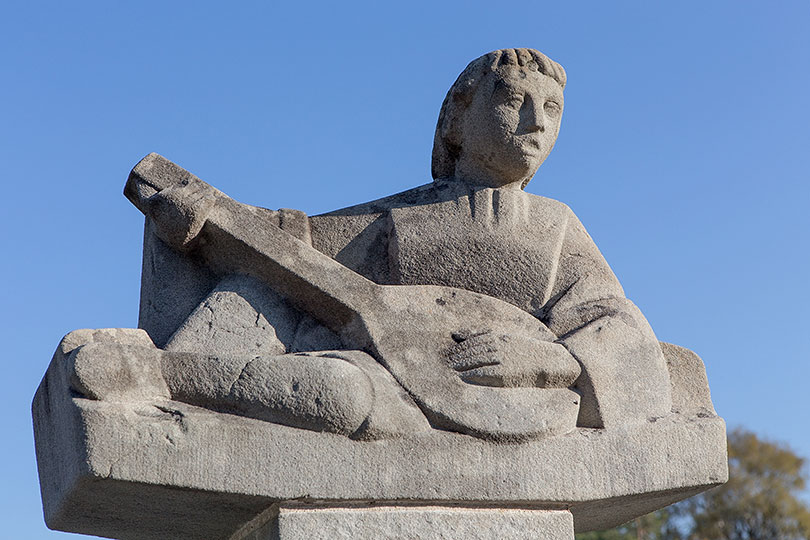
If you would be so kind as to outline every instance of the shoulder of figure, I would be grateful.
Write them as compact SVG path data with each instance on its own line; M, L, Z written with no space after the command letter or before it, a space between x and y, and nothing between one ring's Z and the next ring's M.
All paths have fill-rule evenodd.
M313 217L322 217L347 216L365 214L377 214L386 212L394 208L433 203L441 198L441 194L435 182L429 183L378 199L325 213Z
M546 197L526 192L525 193L529 202L529 206L531 213L541 219L549 220L547 219L559 220L565 222L571 220L575 223L579 223L579 221L574 213L568 205L560 201Z

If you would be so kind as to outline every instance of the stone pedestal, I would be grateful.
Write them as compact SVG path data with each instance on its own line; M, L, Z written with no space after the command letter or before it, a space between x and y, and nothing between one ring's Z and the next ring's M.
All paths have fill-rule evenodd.
M712 407L702 361L687 349L659 344L644 316L628 298L588 233L566 205L521 191L555 144L566 77L563 68L535 49L507 49L490 53L469 64L446 97L440 114L432 166L435 182L382 199L313 217L294 210L272 211L239 203L160 155L148 154L131 172L123 193L147 216L139 329L78 330L64 338L33 401L34 429L45 520L50 528L127 540L482 539L572 540L574 532L609 528L724 482L727 477L725 426Z
M574 536L573 518L570 512L563 510L472 508L441 506L402 506L380 505L347 506L313 505L289 503L274 506L235 534L230 540L324 540L347 539L440 540L521 540L530 538L537 540L572 540Z
M276 530L290 538L373 538L396 537L397 531L406 531L410 538L518 538L518 531L532 531L529 537L571 538L571 525L578 532L612 527L726 481L725 423L710 410L711 402L689 404L669 416L609 429L579 428L565 435L515 444L500 444L450 432L436 430L416 435L376 441L355 441L341 435L314 432L213 411L166 399L93 400L79 397L70 389L67 363L57 353L34 399L35 439L46 523L53 529L124 539L228 540L251 529ZM366 536L337 534L354 528L371 531Z

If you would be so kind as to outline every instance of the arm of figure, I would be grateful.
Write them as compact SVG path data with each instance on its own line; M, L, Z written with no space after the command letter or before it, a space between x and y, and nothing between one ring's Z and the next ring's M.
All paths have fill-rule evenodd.
M578 425L585 427L606 427L668 415L672 407L668 371L658 340L641 312L624 294L622 287L590 237L574 214L569 211L556 278L550 298L543 310L541 318L559 338L558 343L564 346L583 368L575 386L582 396Z

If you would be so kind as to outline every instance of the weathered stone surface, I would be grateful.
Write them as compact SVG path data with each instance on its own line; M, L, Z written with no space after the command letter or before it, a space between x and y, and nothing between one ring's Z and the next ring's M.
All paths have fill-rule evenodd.
M317 216L286 209L272 211L239 203L163 157L151 153L133 168L124 193L146 217L139 329L79 330L64 337L33 402L35 434L46 522L53 528L120 538L232 539L283 538L518 538L530 528L534 537L572 538L571 518L577 531L609 527L726 481L725 426L712 407L702 361L687 349L660 343L577 218L565 204L525 193L523 189L554 146L560 124L566 78L563 68L535 50L506 48L472 61L449 91L440 113L433 150L433 182L392 196Z
M90 399L121 401L136 401L146 398L170 398L170 393L161 371L159 359L160 349L150 348L114 343L91 343L75 349L68 359L72 387L77 393Z
M661 342L661 347L668 365L673 401L673 412L689 416L711 417L716 415L712 402L704 365L699 356L690 350L673 344Z
M188 316L180 327L176 330L163 348L169 351L195 352L215 356L232 356L236 350L246 355L276 355L286 353L285 341L289 341L295 329L294 323L284 316L289 309L285 302L260 282L247 276L233 275L221 280L205 298Z
M383 502L480 505L490 507L571 508L577 531L610 527L723 482L727 475L724 422L719 417L701 418L680 415L608 429L580 428L569 434L517 444L501 444L432 429L419 434L365 442L213 411L173 401L112 402L73 398L58 360L53 362L34 400L37 449L46 520L51 528L124 538L226 538L276 502L302 500L338 503Z
M209 186L209 191L219 202L200 233L200 257L219 274L247 274L267 283L303 311L336 333L348 347L371 352L415 399L433 425L479 436L507 440L546 436L569 431L575 426L580 397L565 388L497 388L465 383L445 359L445 352L455 346L460 332L527 335L539 340L551 341L557 338L539 320L512 304L466 290L433 285L395 286L378 285L275 226L272 220L224 196ZM195 194L204 182L154 153L141 161L130 176L127 193L137 205L147 209L148 203L136 194L149 189L160 191L174 185L195 186Z
M275 212L240 204L158 155L149 155L132 170L125 193L153 222L144 276L141 322L161 347L210 355L225 349L230 356L344 348L367 350L411 394L434 427L503 440L555 435L579 426L600 428L665 416L671 411L670 387L662 352L648 323L629 299L581 224L565 205L521 191L553 147L560 123L565 75L561 67L536 51L517 49L492 52L470 64L450 91L440 114L434 151L434 183L373 202L314 217L286 209ZM178 308L162 319L149 307L160 304L171 280L179 282ZM211 294L197 292L197 308L188 309L189 285L221 280ZM220 291L236 274L249 275L259 284L238 290ZM493 329L491 321L514 320L507 302L535 318ZM454 305L440 309L428 304L446 300L428 286L453 287ZM447 336L476 335L471 343L452 344ZM479 333L498 337L473 347ZM467 290L498 299L502 305L470 295ZM572 383L578 398L558 391ZM578 407L574 422L565 405ZM399 286L388 290L368 281ZM185 321L177 314L191 312Z
M265 526L244 535L238 534L232 540L331 540L337 538L366 538L400 540L487 540L496 537L500 540L522 540L528 538L539 540L573 540L573 523L571 513L564 510L486 509L442 507L363 506L357 507L337 507L298 504L275 507Z

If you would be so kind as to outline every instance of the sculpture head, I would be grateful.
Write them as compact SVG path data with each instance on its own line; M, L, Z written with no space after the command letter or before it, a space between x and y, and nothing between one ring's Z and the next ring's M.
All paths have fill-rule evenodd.
M520 48L494 51L472 61L460 75L448 92L442 106L435 134L432 161L432 174L435 179L454 177L470 184L490 187L525 186L551 151L558 135L563 105L563 90L567 78L562 67L538 51L531 49Z

